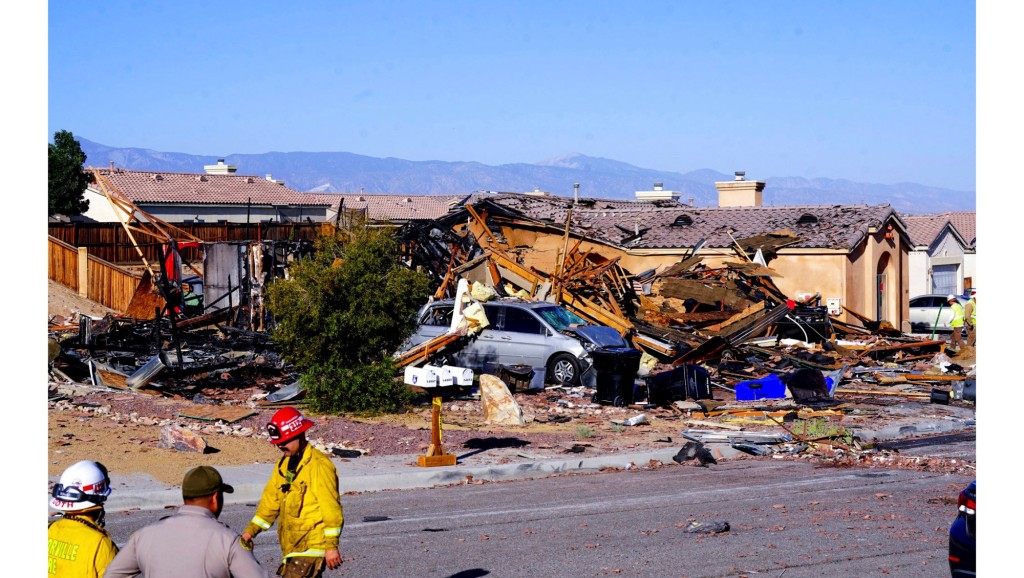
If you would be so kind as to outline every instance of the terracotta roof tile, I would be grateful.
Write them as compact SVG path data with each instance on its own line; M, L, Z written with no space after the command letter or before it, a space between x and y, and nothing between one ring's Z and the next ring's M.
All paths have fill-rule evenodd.
M434 220L447 214L451 206L462 200L466 196L416 195L361 194L304 193L320 201L330 203L332 210L337 210L342 198L346 209L367 209L367 218L378 221L389 220L399 221L418 220Z
M618 246L637 248L689 248L704 238L707 247L730 247L733 240L788 229L801 239L790 248L819 248L852 249L864 238L870 226L880 226L891 217L900 218L888 204L874 206L852 205L732 207L691 207L672 201L655 202L582 199L572 212L572 227L588 236ZM563 225L572 198L547 196L541 197L513 194L473 196L466 204L472 204L485 199L532 219L557 225Z
M293 205L324 206L328 203L258 176L230 174L225 175L198 173L184 173L149 171L138 171L119 168L98 170L117 190L135 203L245 204L250 202L259 205Z
M948 212L947 213L935 214L903 215L902 217L908 226L908 232L915 244L930 245L940 233L947 222L952 224L957 230L969 247L974 248L976 244L976 212Z

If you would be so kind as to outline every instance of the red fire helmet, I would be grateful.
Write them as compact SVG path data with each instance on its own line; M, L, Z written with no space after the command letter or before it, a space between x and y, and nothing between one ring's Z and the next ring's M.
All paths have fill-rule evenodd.
M306 431L314 425L314 422L304 417L299 411L294 408L289 406L278 410L273 416L267 426L268 431L271 443L276 445L288 442L300 434Z

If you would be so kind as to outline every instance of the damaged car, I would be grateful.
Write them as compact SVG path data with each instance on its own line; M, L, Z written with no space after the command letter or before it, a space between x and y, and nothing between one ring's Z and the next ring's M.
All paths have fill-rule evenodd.
M588 324L586 320L565 308L548 302L513 299L501 299L481 303L490 325L477 335L469 337L462 347L445 354L452 364L486 373L494 373L500 365L529 365L537 370L543 368L547 382L563 386L588 385L592 387L596 381L591 352L601 349L630 347L624 338L611 327ZM447 299L427 303L418 314L418 329L407 342L406 348L412 348L448 332L452 321L455 300Z

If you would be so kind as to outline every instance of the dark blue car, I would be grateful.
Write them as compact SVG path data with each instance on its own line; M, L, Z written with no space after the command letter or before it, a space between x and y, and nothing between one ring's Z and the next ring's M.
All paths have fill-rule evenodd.
M958 514L950 529L949 550L949 563L952 577L976 577L976 480L970 483L967 488L961 491L958 498Z

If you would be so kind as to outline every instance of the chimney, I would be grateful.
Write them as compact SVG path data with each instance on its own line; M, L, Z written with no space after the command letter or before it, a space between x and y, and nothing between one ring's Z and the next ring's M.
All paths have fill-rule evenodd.
M663 182L656 182L653 186L653 190L649 191L635 191L636 200L641 201L668 200L678 201L680 194L678 191L668 191L664 190Z
M204 169L207 174L216 174L220 175L229 174L234 174L237 170L237 166L229 165L225 165L225 159L218 159L217 165L204 165Z
M736 171L734 181L715 182L715 186L718 191L720 207L758 207L763 206L762 192L766 184L764 181L746 181L745 176L745 171Z

